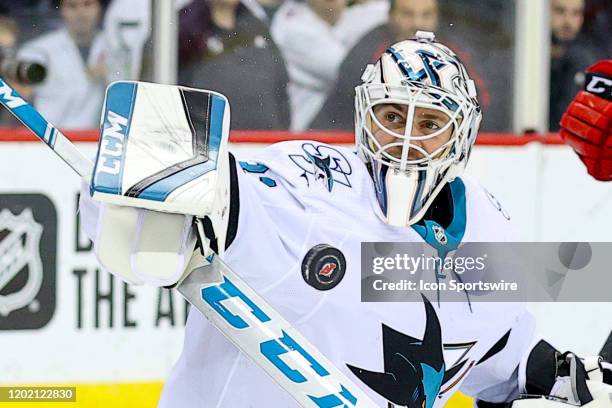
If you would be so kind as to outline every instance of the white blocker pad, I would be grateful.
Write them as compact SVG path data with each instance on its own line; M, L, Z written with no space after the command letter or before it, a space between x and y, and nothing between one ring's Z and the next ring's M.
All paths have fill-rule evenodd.
M191 216L150 211L136 208L103 204L99 211L96 236L94 240L94 251L103 268L131 284L141 284L146 283L158 286L167 286L176 283L184 273L187 265L193 254L196 243L196 239L191 226Z
M139 209L131 207L123 207L106 204L99 207L98 219L96 226L96 233L93 240L94 244L94 252L98 260L103 268L114 275L131 284L141 284L144 282L131 271L130 261L131 249L134 242L137 222Z
M141 211L138 218L134 243L130 260L132 270L137 277L143 281L159 286L167 286L178 282L184 273L196 246L196 238L195 231L192 227L192 217L188 216L150 211Z
M138 207L159 211L200 216L222 213L219 203L226 203L229 190L229 163L227 150L230 116L229 104L224 96L216 92L173 86L130 81L113 82L107 89L101 121L101 133L90 191L95 200L121 205Z

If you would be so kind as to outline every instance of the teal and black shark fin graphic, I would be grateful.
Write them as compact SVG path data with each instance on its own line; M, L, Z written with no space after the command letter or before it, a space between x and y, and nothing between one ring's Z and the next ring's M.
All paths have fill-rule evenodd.
M322 179L326 184L327 189L331 192L333 187L334 182L333 175L331 171L330 166L331 160L329 156L322 158L311 154L307 152L305 152L309 159L315 167L314 175L315 173L315 179Z
M396 405L411 408L432 408L445 377L445 367L440 323L433 307L427 298L423 297L426 314L426 326L423 339L419 340L395 330L386 325L382 325L383 333L384 373L361 369L347 364L348 368L363 382L380 395Z

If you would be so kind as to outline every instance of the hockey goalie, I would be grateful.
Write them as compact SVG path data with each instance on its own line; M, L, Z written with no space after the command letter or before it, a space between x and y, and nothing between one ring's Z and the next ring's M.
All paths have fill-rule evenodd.
M356 151L313 141L289 141L268 146L247 160L238 160L228 151L229 105L225 97L215 92L142 83L114 83L107 91L95 171L79 205L87 233L104 268L130 284L178 285L193 271L218 256L298 330L378 407L439 408L458 390L474 397L478 407L511 407L516 408L582 406L595 408L612 406L612 337L600 356L581 358L534 337L534 319L521 303L445 302L423 296L420 302L360 302L360 242L419 242L442 254L455 250L463 242L504 242L513 237L509 218L477 182L463 174L482 119L476 90L462 63L450 49L436 41L432 33L419 32L415 38L392 45L375 64L366 67L355 100ZM183 352L166 383L159 407L288 408L297 403L253 362L244 355L193 307L187 321ZM324 368L284 336L290 351L261 346L261 354L294 384L304 383L310 375L326 376ZM266 317L244 296L242 310L229 308L224 300L241 295L228 283L208 298L215 309L239 331L246 323L240 312L264 322ZM337 397L310 398L312 407L364 407L348 386ZM288 354L302 354L302 364L289 363Z

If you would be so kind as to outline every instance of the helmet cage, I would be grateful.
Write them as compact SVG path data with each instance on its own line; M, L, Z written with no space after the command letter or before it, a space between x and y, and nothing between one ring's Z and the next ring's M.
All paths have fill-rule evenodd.
M409 81L406 86L400 86L378 83L361 85L356 88L356 118L357 142L362 154L387 166L401 171L414 170L417 165L426 165L434 161L440 161L449 162L460 158L466 147L469 124L463 117L471 117L470 112L474 107L467 98L459 98L440 88L430 86L426 87L418 82ZM421 135L412 133L412 124L416 108L426 108L442 112L448 119L444 126L429 134ZM403 133L399 133L383 125L374 113L374 107L383 104L391 104L404 105L408 106L406 125ZM428 152L418 144L411 142L434 139L447 131L450 127L454 128L450 138L433 151ZM373 134L372 124L396 140L383 146ZM390 148L402 147L402 154L400 158L389 153ZM420 157L409 159L410 149L418 152Z
M451 93L445 89L416 81L406 81L401 86L382 83L367 83L356 87L356 140L359 154L369 167L375 186L378 200L386 222L398 225L409 225L419 220L446 182L451 181L463 171L474 141L480 120L480 107L473 97L464 92L465 87L455 86L456 94ZM407 105L406 125L403 134L385 127L374 113L374 107L383 104ZM416 108L426 108L442 112L449 119L442 127L429 134L413 134L413 124ZM393 179L402 176L411 178L416 186L405 199L411 201L405 218L400 216L401 221L388 213L390 199L399 200L398 194L394 191L391 196L387 190L397 190L400 183L396 182L393 189ZM446 132L451 126L453 131L448 139L429 153L417 142L435 138ZM393 142L382 145L373 133L374 126L393 138ZM390 150L401 146L401 156L391 154ZM410 151L417 152L417 157L410 158Z

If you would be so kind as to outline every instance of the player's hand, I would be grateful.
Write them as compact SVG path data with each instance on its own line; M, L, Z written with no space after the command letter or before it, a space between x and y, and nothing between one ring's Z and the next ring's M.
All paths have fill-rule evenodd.
M87 73L91 81L95 81L106 82L108 73L107 69L107 65L105 60L105 56L101 56L95 64L91 65L87 68Z
M598 180L605 181L612 180L612 60L603 60L590 66L586 72L585 90L579 92L569 105L560 122L561 127L560 134L563 140L574 149L587 168L588 173Z

